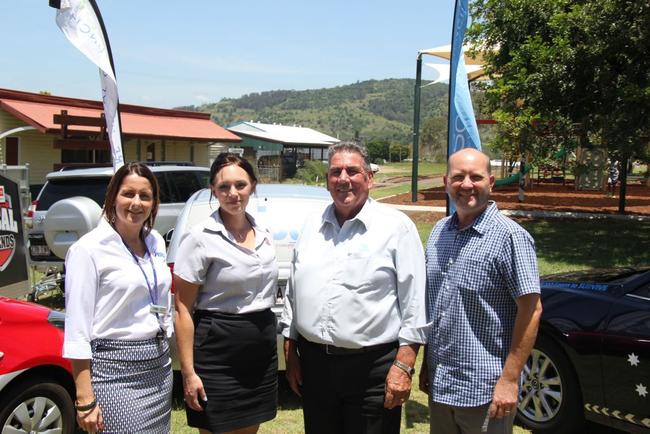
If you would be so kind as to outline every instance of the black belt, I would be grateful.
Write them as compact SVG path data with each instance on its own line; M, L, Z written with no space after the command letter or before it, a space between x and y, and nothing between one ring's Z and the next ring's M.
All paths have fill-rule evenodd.
M356 348L350 348L338 347L333 345L316 343L307 340L300 335L299 344L304 343L321 349L325 354L338 356L362 354L371 352L388 351L399 347L399 343L396 341L386 343L367 346Z

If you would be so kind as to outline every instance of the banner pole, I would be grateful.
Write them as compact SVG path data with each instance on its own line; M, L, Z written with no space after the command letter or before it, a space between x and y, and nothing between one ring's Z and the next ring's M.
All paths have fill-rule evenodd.
M416 64L416 74L414 98L414 118L413 135L412 166L412 184L411 188L412 194L412 202L417 202L418 178L419 150L420 115L421 83L422 59L422 53L418 52Z

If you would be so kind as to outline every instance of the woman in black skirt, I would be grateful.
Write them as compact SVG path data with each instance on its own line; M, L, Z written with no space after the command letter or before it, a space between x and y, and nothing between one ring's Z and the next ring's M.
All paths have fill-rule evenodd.
M277 374L276 319L271 307L275 304L278 272L272 236L268 230L257 225L253 217L245 211L250 195L254 192L257 180L253 168L247 161L235 154L224 153L219 155L211 166L210 181L212 193L217 198L219 207L209 218L194 227L180 245L174 270L174 284L176 292L176 335L182 374L188 424L201 432L249 434L257 432L260 424L275 417L277 405Z
M165 241L153 228L159 202L158 184L152 172L143 163L130 163L117 170L108 186L102 219L97 227L71 246L66 257L66 279L65 283L66 317L63 356L71 360L76 389L77 420L81 428L91 433L155 433L166 434L170 432L172 377L168 338L172 333L170 285L171 276L165 260Z

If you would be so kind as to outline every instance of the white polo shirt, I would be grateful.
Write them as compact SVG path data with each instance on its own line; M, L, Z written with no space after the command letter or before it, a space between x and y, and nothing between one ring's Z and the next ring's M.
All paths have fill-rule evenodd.
M164 239L154 229L144 240L150 255L138 259L140 266L122 241L120 236L103 217L97 228L85 235L69 248L65 261L66 267L65 289L66 309L65 332L63 356L72 359L88 359L92 357L90 342L95 338L133 340L141 340L155 337L162 327L169 337L172 332L172 311L170 290L171 282L171 273L165 261L166 252ZM151 311L152 297L157 305L167 306L167 314L159 315L160 321ZM152 290L151 295L143 271L146 275ZM158 281L154 289L154 280Z
M226 229L217 210L207 219L193 227L180 244L174 269L174 274L186 281L200 286L195 306L195 310L205 310L229 313L244 313L264 310L274 306L276 299L278 272L275 250L270 231L258 226L252 216L245 214L255 231L255 250L250 250L237 244L236 240Z

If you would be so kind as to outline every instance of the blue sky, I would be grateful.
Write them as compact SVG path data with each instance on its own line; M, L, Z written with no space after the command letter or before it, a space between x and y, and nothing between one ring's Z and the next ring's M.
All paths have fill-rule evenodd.
M249 93L280 89L308 89L332 87L369 79L414 78L417 50L450 43L453 0L413 1L377 0L322 0L227 1L211 0L96 0L104 19L113 53L121 102L167 108L216 101ZM34 92L48 91L55 95L100 99L98 69L68 42L55 23L55 10L48 6L48 0L3 1L3 21L0 34L4 42L0 64L0 87ZM426 56L425 62L436 61Z

